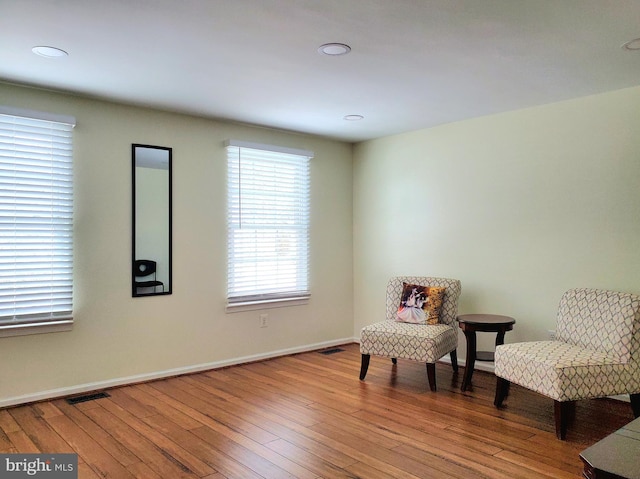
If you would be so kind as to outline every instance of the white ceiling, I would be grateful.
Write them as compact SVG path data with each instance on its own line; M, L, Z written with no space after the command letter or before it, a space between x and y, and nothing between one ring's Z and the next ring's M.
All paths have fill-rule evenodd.
M640 53L623 50L620 45L640 36L640 0L0 0L0 80L73 92L140 105L327 136L348 141L358 141L474 117L640 85ZM344 42L352 47L351 54L334 58L320 55L316 49L326 42ZM49 45L68 51L69 57L52 61L32 54L32 46ZM347 114L361 114L366 118L358 123L342 120Z

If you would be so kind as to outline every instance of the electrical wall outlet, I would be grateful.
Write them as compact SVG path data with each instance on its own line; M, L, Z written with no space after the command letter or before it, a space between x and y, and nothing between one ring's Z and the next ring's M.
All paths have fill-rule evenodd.
M556 331L554 330L548 330L548 334L549 340L555 340L556 336Z
M259 322L260 328L264 328L268 327L268 314L266 313L261 313L259 316Z

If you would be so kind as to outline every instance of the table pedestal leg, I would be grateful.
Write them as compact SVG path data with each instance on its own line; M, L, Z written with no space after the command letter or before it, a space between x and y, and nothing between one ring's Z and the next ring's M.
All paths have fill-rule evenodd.
M473 373L476 357L476 332L474 331L464 330L467 345L465 371L461 388L461 391L466 391L471 385L471 381Z

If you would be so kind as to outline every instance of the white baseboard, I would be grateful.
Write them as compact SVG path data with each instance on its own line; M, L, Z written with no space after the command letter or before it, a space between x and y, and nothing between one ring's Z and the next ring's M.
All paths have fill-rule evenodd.
M153 380L217 369L230 366L258 361L294 354L312 351L352 343L360 343L360 338L354 337L323 342L268 352L260 354L234 358L213 362L171 369L144 374L82 384L69 387L47 390L29 394L0 399L0 408L57 398L131 384L139 383ZM494 373L494 366L492 362L477 362L474 369ZM627 402L630 402L629 395L618 395L611 398ZM447 355L439 361L451 364L450 357ZM459 366L466 366L465 359L458 359Z
M620 395L612 396L609 398L631 403L630 402L630 396L627 394L623 395Z
M258 361L337 346L354 342L354 338L340 339L273 351L266 353L234 358L208 363L194 365L149 373L82 384L61 388L53 389L17 396L0 399L0 408L73 395L114 387L187 374L216 369L229 366Z
M494 373L494 363L487 361L476 361L474 366L474 370L480 370L492 373ZM443 363L451 364L450 356L446 355L438 361ZM466 360L458 358L458 362L459 366L466 366Z

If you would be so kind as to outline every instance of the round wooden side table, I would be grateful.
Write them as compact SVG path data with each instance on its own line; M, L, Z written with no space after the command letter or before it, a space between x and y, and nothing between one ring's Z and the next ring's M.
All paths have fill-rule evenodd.
M511 317L491 314L465 314L457 317L458 323L466 338L467 346L465 371L461 388L464 393L471 385L472 377L476 360L483 361L494 361L494 352L476 351L476 332L493 332L497 333L495 344L498 345L504 344L504 337L506 332L512 330L515 323L515 319Z

